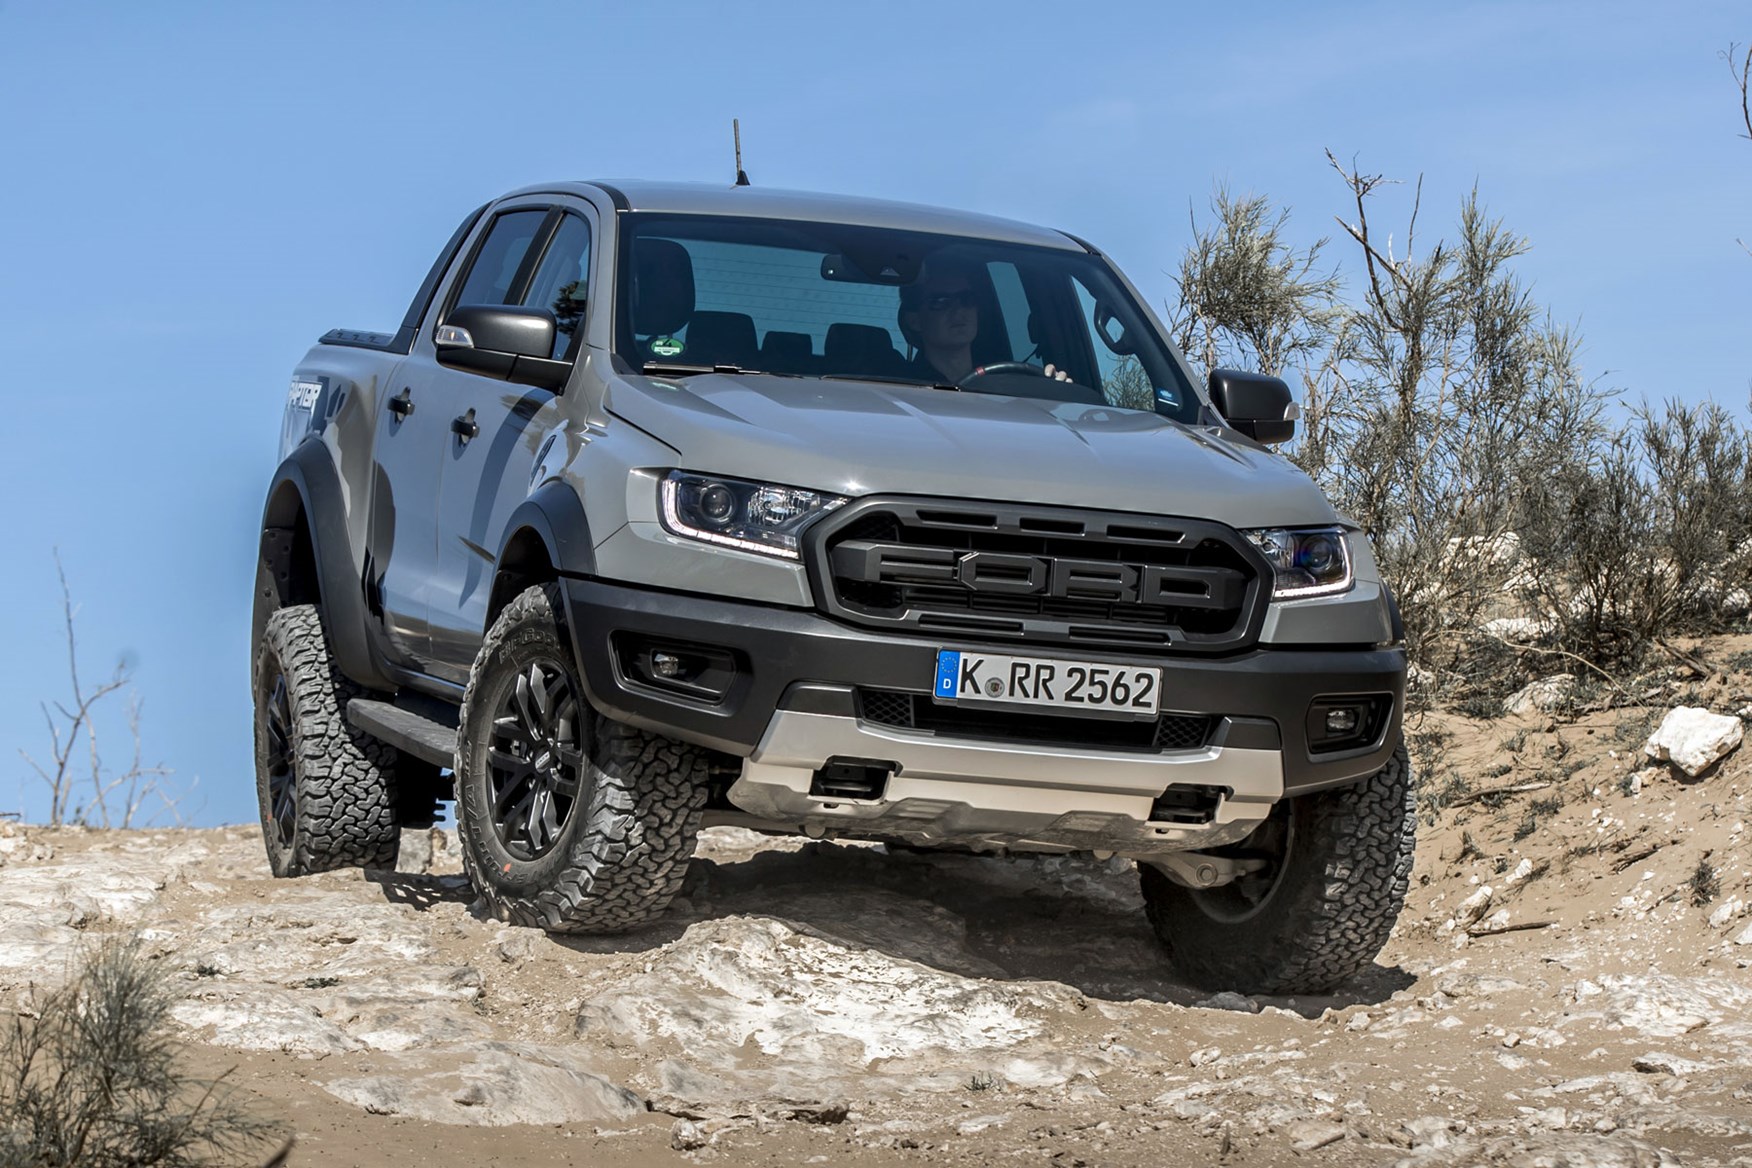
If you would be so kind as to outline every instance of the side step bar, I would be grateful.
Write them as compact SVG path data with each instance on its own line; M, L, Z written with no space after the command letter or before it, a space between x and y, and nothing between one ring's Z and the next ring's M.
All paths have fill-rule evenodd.
M354 697L347 705L348 721L391 746L443 768L453 768L457 729L387 702Z

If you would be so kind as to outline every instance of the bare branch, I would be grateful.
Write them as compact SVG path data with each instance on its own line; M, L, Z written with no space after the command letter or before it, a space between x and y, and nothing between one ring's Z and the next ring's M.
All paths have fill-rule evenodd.
M54 558L61 597L71 701L39 704L52 743L48 763L40 763L26 751L19 752L49 792L49 825L58 826L71 822L109 826L132 826L146 802L155 798L176 817L176 802L165 795L160 780L172 774L166 767L142 765L138 698L129 696L128 716L134 752L129 767L118 775L107 775L103 762L96 717L98 707L113 694L129 688L130 680L126 666L119 663L110 678L88 691L79 674L76 623L78 612L57 550ZM86 756L84 779L76 775L72 755L83 744ZM76 794L82 784L90 791L87 797Z
M1721 54L1740 92L1742 120L1746 132L1740 136L1752 141L1752 44L1742 53L1736 43L1730 43L1728 49Z

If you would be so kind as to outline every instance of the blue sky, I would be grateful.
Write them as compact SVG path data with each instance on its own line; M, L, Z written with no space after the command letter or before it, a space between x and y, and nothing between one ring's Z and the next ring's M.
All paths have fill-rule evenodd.
M393 328L435 252L466 210L509 188L546 179L624 175L728 181L731 116L742 118L746 166L756 183L948 204L1063 227L1103 246L1156 303L1215 182L1287 203L1302 240L1332 233L1347 198L1323 150L1393 177L1425 180L1419 240L1433 240L1475 182L1489 208L1535 244L1518 268L1560 320L1580 324L1589 371L1635 395L1714 398L1744 413L1752 371L1752 255L1752 143L1738 139L1738 99L1719 51L1752 38L1752 11L1740 3L1251 4L1063 3L321 5L0 3L0 317L7 441L0 469L6 571L0 582L0 809L41 816L45 802L15 750L47 748L37 703L66 686L52 550L58 547L79 602L83 669L92 678L127 659L144 705L144 752L200 786L183 808L199 824L254 819L247 653L252 550L290 368L328 327ZM1383 197L1378 223L1403 223L1410 185ZM118 704L102 731L117 761L127 746Z

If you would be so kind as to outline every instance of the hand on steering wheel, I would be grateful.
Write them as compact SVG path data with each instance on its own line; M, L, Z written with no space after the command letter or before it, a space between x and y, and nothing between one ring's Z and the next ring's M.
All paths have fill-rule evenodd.
M1060 381L1071 381L1069 374L1049 363L1044 368L1023 362L1008 361L993 363L977 367L957 382L960 387L980 377L995 374L1025 374L1045 377Z

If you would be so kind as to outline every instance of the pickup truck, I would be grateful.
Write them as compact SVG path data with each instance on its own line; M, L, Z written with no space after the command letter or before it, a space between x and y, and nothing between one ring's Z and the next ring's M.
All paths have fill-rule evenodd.
M660 918L677 892L702 825L994 854L1083 852L1135 860L1148 916L1176 976L1204 986L1274 994L1326 990L1373 962L1401 909L1412 858L1415 815L1401 724L1406 666L1397 611L1365 538L1274 445L1293 438L1297 409L1281 379L1218 368L1201 384L1136 291L1097 248L1061 231L929 207L738 186L580 181L528 187L474 211L455 229L394 333L330 331L294 369L261 527L252 645L257 782L267 855L276 876L394 863L401 827L431 824L452 798L467 875L499 919L558 932L630 931Z

